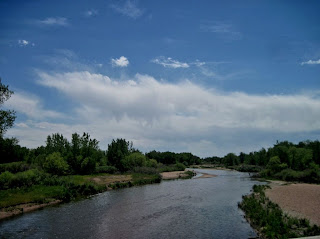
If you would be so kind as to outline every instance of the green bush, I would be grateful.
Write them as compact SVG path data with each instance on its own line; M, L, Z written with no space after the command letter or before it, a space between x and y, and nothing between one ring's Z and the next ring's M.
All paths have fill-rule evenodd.
M184 171L186 167L184 164L180 163L176 163L175 166L175 170L178 171Z
M116 172L117 172L117 168L113 166L100 166L96 168L96 172L99 173L108 173L112 174Z
M43 165L44 170L49 173L51 174L58 175L65 175L68 170L69 166L65 160L62 157L59 152L55 152L51 154L50 154L47 156Z
M37 169L32 169L27 171L14 174L11 173L6 171L0 175L0 189L18 188L23 187L29 187L33 185L40 184L42 181L46 176L45 174Z
M135 152L125 156L125 157L121 162L122 165L126 172L127 171L132 169L135 167L142 167L146 165L146 156L139 152Z
M0 188L1 190L10 188L12 179L14 176L15 175L7 171L6 171L0 174Z
M10 163L0 164L0 173L7 171L11 172L12 173L22 172L27 170L31 169L31 165L24 162L12 162L14 163Z

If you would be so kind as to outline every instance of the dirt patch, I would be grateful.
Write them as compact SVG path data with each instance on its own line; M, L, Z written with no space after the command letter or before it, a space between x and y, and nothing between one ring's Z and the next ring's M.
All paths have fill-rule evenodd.
M171 172L165 172L161 173L162 179L165 180L176 179L189 177L189 175L185 172L187 171L175 171Z
M0 220L6 218L10 217L24 213L33 211L46 207L58 204L62 202L61 200L53 200L53 201L46 203L39 204L35 203L33 203L21 204L16 206L5 208L0 209Z
M128 182L132 180L132 176L130 175L110 175L106 176L98 176L88 179L91 181L92 181L97 184L102 185L107 185L111 184L116 183Z
M276 203L287 213L292 216L301 218L305 218L309 219L312 224L316 224L320 227L320 185L306 184L301 183L295 184L287 184L287 185L282 182L272 182L270 185L271 189L266 190L266 196L272 201Z

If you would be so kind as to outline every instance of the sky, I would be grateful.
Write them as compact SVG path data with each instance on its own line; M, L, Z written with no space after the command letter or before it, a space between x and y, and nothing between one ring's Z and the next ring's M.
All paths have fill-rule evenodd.
M100 148L105 150L114 138L125 138L142 152L157 151L190 152L201 157L222 156L231 152L235 153L256 151L273 146L278 141L287 140L296 143L306 140L320 140L320 1L289 0L196 1L112 0L87 1L83 0L28 1L2 0L0 4L0 76L3 83L15 92L3 107L15 110L17 117L14 127L7 131L5 137L16 137L21 145L34 148L45 144L46 137L54 133L59 133L70 139L72 134L86 132L99 141Z

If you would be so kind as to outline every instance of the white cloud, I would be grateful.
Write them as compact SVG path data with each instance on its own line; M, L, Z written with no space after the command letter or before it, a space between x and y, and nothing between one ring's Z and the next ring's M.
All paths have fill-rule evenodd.
M111 59L111 63L113 67L127 67L129 64L129 62L127 58L123 56L119 57L121 58L115 59Z
M93 17L98 15L98 10L94 9L93 9L86 11L85 14L86 17Z
M150 61L152 62L161 65L165 67L172 68L188 68L190 67L188 63L182 62L180 62L176 60L174 60L170 57L167 58L163 57L159 57L154 59Z
M67 18L63 17L49 17L43 20L38 20L37 23L42 25L53 26L65 26L69 25L68 20Z
M19 47L20 46L26 46L30 44L30 42L26 40L18 40Z
M5 106L18 112L24 114L30 118L33 119L38 119L59 118L64 118L65 116L61 113L55 111L42 109L44 108L43 107L40 99L37 97L33 95L24 93L15 92L7 102L5 102Z
M206 88L188 81L173 83L158 81L151 76L138 74L134 77L119 81L102 74L95 74L86 71L55 74L43 72L39 72L39 85L56 90L67 99L78 104L73 108L67 110L73 114L73 124L63 123L57 123L52 117L39 120L38 115L48 115L49 110L45 110L37 100L26 101L31 97L25 97L21 100L14 99L16 111L30 112L32 120L21 122L7 133L11 136L19 137L21 144L34 147L43 144L47 135L58 132L62 133L69 138L73 132L81 133L85 131L101 142L100 147L105 149L112 139L121 137L134 142L135 147L143 151L156 150L167 150L179 152L188 151L201 156L223 155L231 151L238 153L242 151L258 150L262 147L270 146L278 140L285 140L296 139L300 140L317 138L320 130L320 98L308 93L288 95L254 95L241 92L224 92Z
M136 19L142 16L144 12L143 10L139 9L136 5L134 1L126 0L123 5L116 5L114 4L110 6L113 9L117 12L123 15L131 18Z
M242 39L242 33L238 32L239 31L234 30L234 26L231 24L229 24L221 22L208 22L210 23L202 24L200 26L200 30L203 32L208 32L217 34L226 40L238 40Z
M320 59L318 60L311 60L304 62L301 63L301 65L315 65L320 64Z
M198 133L213 127L232 128L246 128L266 130L276 130L284 132L320 130L320 122L316 119L320 118L320 100L306 95L251 95L239 92L226 93L203 88L188 81L177 84L158 82L151 76L137 74L134 79L119 82L102 75L85 72L68 73L51 75L41 72L39 83L45 86L54 88L76 101L90 109L98 109L97 114L104 114L109 117L121 119L125 117L142 120L149 124L165 124L182 133L187 129L191 131L199 129ZM165 123L160 119L166 119Z

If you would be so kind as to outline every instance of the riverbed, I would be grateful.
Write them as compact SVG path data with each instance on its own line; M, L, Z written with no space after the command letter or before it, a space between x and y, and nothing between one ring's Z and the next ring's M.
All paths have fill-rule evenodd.
M0 222L0 238L248 238L257 236L254 231L243 217L242 211L238 209L237 205L242 199L242 195L248 194L254 184L260 184L260 182L252 180L247 173L243 173L232 171L195 169L198 174L194 179L165 181L158 184L149 185L105 192L87 199L48 208L13 218ZM217 177L200 177L201 173L215 175Z

